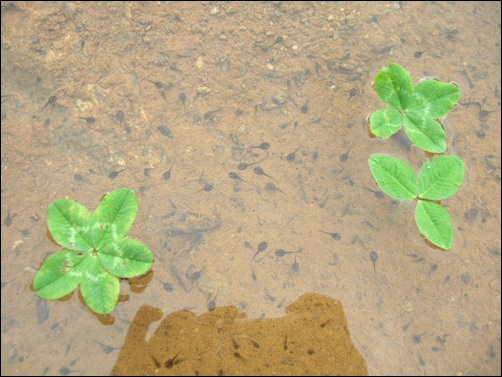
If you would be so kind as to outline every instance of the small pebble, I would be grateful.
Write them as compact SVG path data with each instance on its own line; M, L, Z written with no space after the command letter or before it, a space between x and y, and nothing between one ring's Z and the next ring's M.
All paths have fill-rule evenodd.
M206 95L210 93L211 91L211 89L207 87L198 87L197 89L197 93L199 94Z

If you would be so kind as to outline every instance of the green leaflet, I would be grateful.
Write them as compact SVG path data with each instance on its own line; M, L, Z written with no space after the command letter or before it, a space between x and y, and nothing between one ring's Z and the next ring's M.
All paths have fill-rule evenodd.
M420 146L423 149L435 153L443 153L446 149L445 133L441 125L437 122L429 118L417 116L415 113L409 113L404 118L405 132L408 136L414 145Z
M93 215L83 206L69 199L58 199L50 205L48 211L48 225L53 238L65 249L49 257L42 265L34 281L34 288L38 296L49 299L57 299L71 292L80 284L82 294L89 307L97 313L103 314L111 312L117 303L120 289L119 278L128 278L144 274L153 265L153 255L149 249L139 241L125 237L136 217L138 205L134 192L128 189L118 189L104 197Z
M441 206L433 202L423 201L422 200L417 202L415 214L416 223L420 231L429 241L443 249L448 251L451 247L453 242L453 230L450 217L447 211Z
M58 299L72 292L80 283L87 264L87 258L71 250L65 249L52 255L44 262L36 276L33 285L34 289L40 297L48 299Z
M389 106L399 110L405 110L407 107L413 93L413 83L409 74L404 68L397 64L390 63L388 67L383 67L381 71L376 76L374 85L377 93L382 101Z
M376 76L374 86L378 96L390 109L378 111L372 114L369 121L371 132L378 137L386 138L394 134L404 125L406 132L413 144L420 148L433 153L442 153L446 151L446 143L444 129L436 120L444 116L453 108L460 98L461 93L455 85L443 83L435 80L426 80L414 85L408 72L398 64L390 63L388 67L384 67Z
M118 189L103 197L99 205L96 209L92 217L92 221L94 225L92 235L93 243L98 246L101 242L106 243L125 236L128 232L134 221L137 214L138 207L138 203L133 191L126 189Z
M380 110L372 114L370 118L370 128L373 133L374 134L382 138L386 138L391 136L400 130L403 124L403 115L398 111L394 109L387 109L385 110Z
M70 199L65 198L54 201L48 208L48 228L54 240L62 246L68 249L79 251L88 251L92 250L92 242L89 236L91 215L87 208Z
M90 308L97 313L104 314L111 312L115 308L120 292L120 283L119 278L111 274L105 269L96 256L91 256L89 259L89 264L81 283L81 292L85 301Z
M424 199L435 200L442 200L456 193L464 178L464 164L462 160L455 156L438 156L424 164L421 169L418 176L417 187L419 196Z
M433 80L426 80L419 83L415 86L412 98L408 106L408 112L418 114L422 114L424 117L432 119L438 119L447 115L447 114L456 104L460 98L461 94L457 86L453 84L448 84Z
M138 241L130 238L123 238L111 243L107 244L100 250L99 257L106 269L115 275L122 278L130 278L141 274L149 269L153 262L153 256L149 249L145 245Z
M416 178L412 168L405 162L397 158L385 155L373 155L369 160L370 169L374 177L382 191L399 200L411 200L417 197Z

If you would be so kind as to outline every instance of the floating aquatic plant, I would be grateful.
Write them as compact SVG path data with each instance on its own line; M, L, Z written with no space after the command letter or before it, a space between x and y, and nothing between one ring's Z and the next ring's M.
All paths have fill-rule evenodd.
M371 172L381 190L390 196L398 200L415 200L417 203L415 211L415 219L420 232L433 244L445 250L449 250L453 243L453 230L449 214L441 205L436 202L447 198L456 193L463 180L464 174L464 165L462 160L455 156L438 156L426 162L422 167L417 177L411 167L403 160L386 155L372 155L369 162Z
M437 120L445 116L453 108L460 98L461 94L457 86L430 79L422 81L414 85L409 73L398 64L390 63L387 67L383 67L376 77L374 83L374 87L379 97L389 108L375 112L370 117L369 123L371 132L378 137L387 138L399 131L403 125L406 133L414 145L429 152L436 153L444 153L446 149L445 133L443 127Z
M49 206L47 216L48 228L55 242L64 248L45 260L34 280L34 290L40 297L48 299L58 299L70 293L80 285L82 296L89 307L98 314L110 313L115 307L119 296L121 278L131 278L145 273L153 264L153 253L139 241L125 236L136 218L138 204L134 191L123 188L114 191L104 196L92 216L87 208L68 198L58 199Z

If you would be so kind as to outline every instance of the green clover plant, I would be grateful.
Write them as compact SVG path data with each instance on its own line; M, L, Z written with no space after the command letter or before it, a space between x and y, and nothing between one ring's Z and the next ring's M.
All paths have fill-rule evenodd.
M120 293L120 278L131 278L145 273L153 263L153 254L146 246L137 240L125 237L136 217L138 204L134 191L123 188L114 191L104 196L92 216L86 207L68 198L55 200L48 208L48 228L53 238L63 249L45 260L36 276L33 284L35 292L42 298L57 299L67 295L80 285L83 298L89 307L95 312L101 314L110 313L115 307Z
M449 250L453 242L453 230L449 214L441 205L434 202L447 198L456 193L463 180L464 174L464 165L462 160L455 156L438 156L426 162L422 167L417 178L412 168L403 160L385 155L372 155L369 161L371 172L381 190L390 196L398 200L416 200L415 220L421 233L432 243L445 250Z
M379 97L390 109L376 111L370 117L369 124L371 132L378 137L386 138L399 131L403 124L406 133L414 145L426 151L434 153L444 153L446 149L446 141L444 129L437 119L445 116L458 101L462 95L456 85L443 83L435 80L425 80L414 85L408 72L398 64L391 63L379 72L375 78L374 87ZM453 229L449 213L437 202L455 194L464 179L464 163L460 158L453 156L438 156L424 163L417 178L412 168L405 161L385 155L372 155L369 160L370 170L380 189L397 200L416 200L415 220L421 233L433 244L448 251L453 245Z
M371 132L378 137L387 138L399 131L403 125L406 133L414 145L424 150L434 153L444 153L446 149L445 133L442 126L436 119L442 118L453 108L460 98L460 92L456 85L439 82L435 80L424 80L414 85L408 72L398 64L390 63L388 67L384 67L377 75L374 82L374 87L379 97L389 108L384 110L380 110L372 114L369 120Z

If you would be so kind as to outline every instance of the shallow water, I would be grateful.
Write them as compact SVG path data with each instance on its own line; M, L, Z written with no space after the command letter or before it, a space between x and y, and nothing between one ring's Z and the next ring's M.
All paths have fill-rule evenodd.
M500 2L322 2L50 3L2 2L2 177L2 374L110 374L131 322L141 305L154 305L167 315L185 308L200 316L217 293L216 306L234 305L251 318L283 317L285 307L310 291L340 300L344 309L352 341L365 360L369 374L501 374L500 365L500 137ZM455 228L453 249L445 253L427 246L416 228L412 207L375 194L378 189L366 162L372 153L388 153L408 161L417 171L428 158L400 133L386 140L369 139L365 118L383 106L371 85L377 72L392 61L407 69L415 82L427 76L458 84L463 97L444 121L449 152L465 161L466 177L457 194L443 201ZM155 255L154 278L143 292L134 294L124 280L121 290L130 300L118 304L105 327L76 297L65 302L40 300L29 288L43 259L59 250L46 237L46 210L52 201L66 196L94 210L105 193L121 187L133 188L139 200L139 213L129 235L146 243ZM269 245L252 260L263 240ZM274 250L297 251L277 257ZM163 281L172 284L173 291L165 291ZM195 282L186 277L201 270Z

